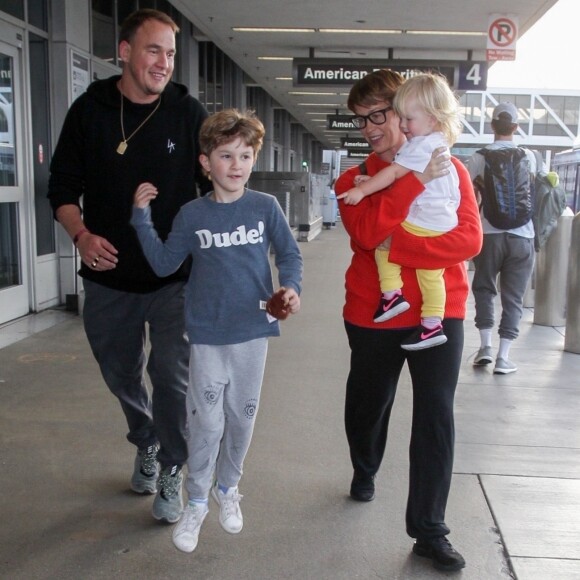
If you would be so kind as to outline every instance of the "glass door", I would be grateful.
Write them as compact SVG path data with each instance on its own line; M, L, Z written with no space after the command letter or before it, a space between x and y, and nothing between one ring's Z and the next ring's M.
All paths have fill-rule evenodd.
M27 314L29 309L28 269L26 243L26 212L24 190L24 163L22 151L23 129L22 110L23 104L20 69L20 51L17 47L0 42L0 324Z

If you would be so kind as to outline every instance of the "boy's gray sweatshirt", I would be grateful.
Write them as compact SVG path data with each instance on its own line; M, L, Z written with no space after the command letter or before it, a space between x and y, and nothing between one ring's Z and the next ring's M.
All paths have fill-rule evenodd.
M150 219L151 210L133 207L131 222L137 233L145 255L157 276L169 276L190 254L192 258L191 273L186 287L185 306L186 328L190 344L207 344L220 345L240 343L262 337L280 335L279 321L271 321L264 309L264 303L274 292L269 254L272 245L280 285L301 292L303 264L300 251L280 206L274 196L247 189L241 198L231 203L217 203L208 196L194 200L183 206L174 220L172 230L164 244L158 236Z

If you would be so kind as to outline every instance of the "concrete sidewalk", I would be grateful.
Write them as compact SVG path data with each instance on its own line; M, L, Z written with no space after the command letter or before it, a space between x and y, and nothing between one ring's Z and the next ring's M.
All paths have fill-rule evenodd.
M243 495L244 529L238 537L227 534L219 527L217 505L212 502L194 554L181 553L171 545L171 526L160 525L149 515L153 497L139 497L128 490L135 449L125 439L126 426L119 407L104 385L88 347L79 316L64 316L61 322L0 348L0 426L1 472L0 577L10 579L154 579L271 580L429 579L450 576L472 580L512 578L535 580L580 578L580 356L563 352L563 330L532 325L533 312L527 309L521 335L511 353L520 370L512 375L494 376L489 368L474 368L471 363L478 346L471 302L466 325L466 346L456 401L457 436L455 470L447 514L451 541L466 558L467 567L454 575L436 572L429 561L411 554L412 540L406 536L404 522L407 483L411 390L408 373L403 374L392 419L386 456L377 479L377 500L365 505L348 499L351 471L343 425L343 401L350 356L341 316L344 293L344 272L351 256L347 237L340 225L301 247L306 262L302 313L283 323L283 337L271 340L260 411L240 490ZM0 345L9 330L0 328Z

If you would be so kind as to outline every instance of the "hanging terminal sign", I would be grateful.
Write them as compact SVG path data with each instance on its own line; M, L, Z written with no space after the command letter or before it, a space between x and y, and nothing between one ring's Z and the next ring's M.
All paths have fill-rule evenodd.
M350 86L371 72L382 69L390 69L399 73L406 79L419 74L428 72L441 74L446 78L450 86L457 90L487 90L487 61L440 61L418 60L395 60L375 61L320 59L293 59L293 86L298 87L327 86Z
M372 150L369 144L365 139L361 138L341 138L341 148L349 150L356 150L363 151L368 153L372 151Z

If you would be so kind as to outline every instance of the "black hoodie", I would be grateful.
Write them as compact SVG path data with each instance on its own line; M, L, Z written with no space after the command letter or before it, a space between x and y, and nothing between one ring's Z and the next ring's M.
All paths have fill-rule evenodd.
M152 116L129 140L124 155L117 154L117 148L122 139L120 109L121 95L117 87L118 76L94 82L72 105L67 114L51 163L48 195L53 211L65 204L79 204L82 195L83 221L91 233L104 237L118 249L118 263L115 269L104 272L95 272L83 264L79 272L82 277L117 290L142 293L154 291L170 282L187 279L187 268L183 267L171 277L160 278L155 275L144 257L136 235L129 223L135 190L141 182L152 182L159 191L158 197L151 203L152 219L161 238L165 239L170 231L173 219L182 205L196 197L196 183L204 190L208 188L199 163L199 129L207 114L202 105L189 94L185 86L170 81L162 93L159 108ZM154 109L158 102L141 106L124 99L123 121L125 136L129 137Z

